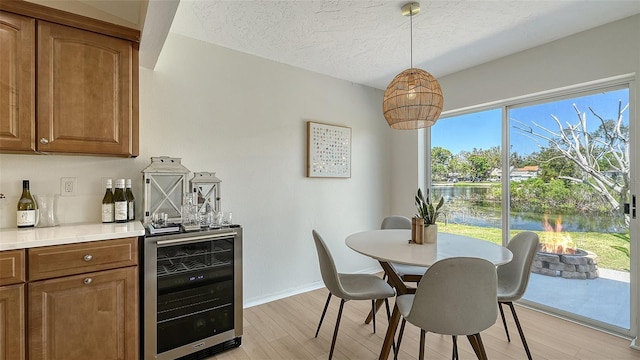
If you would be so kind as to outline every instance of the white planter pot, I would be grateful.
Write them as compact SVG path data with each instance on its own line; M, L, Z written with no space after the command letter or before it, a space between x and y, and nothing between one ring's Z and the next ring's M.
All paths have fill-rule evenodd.
M437 233L438 231L437 224L432 224L424 227L424 232L423 239L424 243L436 243L437 241Z

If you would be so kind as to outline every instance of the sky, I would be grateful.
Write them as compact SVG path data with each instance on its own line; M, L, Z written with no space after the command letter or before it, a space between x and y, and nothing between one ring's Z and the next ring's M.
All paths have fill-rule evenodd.
M540 104L510 109L510 129L512 150L521 155L526 155L539 150L538 144L532 139L523 135L513 126L518 124L513 119L529 124L533 121L553 131L557 131L558 127L551 115L556 115L564 126L567 122L574 124L579 120L573 105L577 105L581 113L586 112L588 131L593 131L600 125L600 121L589 111L588 106L605 119L616 119L618 111L618 101L622 99L622 107L626 106L629 101L628 88L613 91ZM470 151L474 148L483 149L501 145L501 108L448 118L441 118L431 127L432 147L442 147L451 151L454 155L463 150ZM623 113L624 123L628 125L629 109ZM546 142L540 144L546 146Z

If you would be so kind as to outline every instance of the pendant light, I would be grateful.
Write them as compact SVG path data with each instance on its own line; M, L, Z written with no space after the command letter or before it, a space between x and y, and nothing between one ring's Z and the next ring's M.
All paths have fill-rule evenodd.
M443 95L438 81L429 72L413 67L412 56L412 40L413 16L419 13L420 9L419 2L409 2L402 7L402 14L411 18L411 67L395 76L385 91L383 102L383 115L392 129L410 130L428 127L434 125L441 113L443 105Z

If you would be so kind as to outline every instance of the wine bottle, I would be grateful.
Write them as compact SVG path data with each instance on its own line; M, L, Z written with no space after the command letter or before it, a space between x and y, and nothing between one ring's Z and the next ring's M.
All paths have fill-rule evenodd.
M112 190L112 180L107 178L106 183L106 189L105 194L102 201L102 223L114 223L114 198Z
M127 212L128 216L128 221L132 221L135 220L135 199L133 194L132 191L131 179L126 179L126 192L125 194L128 206Z
M34 227L36 220L36 205L30 192L29 185L29 180L23 180L23 189L22 194L18 202L17 207L17 228L23 228Z
M116 183L114 195L114 205L115 223L121 223L126 222L128 217L127 212L128 207L125 192L125 179L116 179Z

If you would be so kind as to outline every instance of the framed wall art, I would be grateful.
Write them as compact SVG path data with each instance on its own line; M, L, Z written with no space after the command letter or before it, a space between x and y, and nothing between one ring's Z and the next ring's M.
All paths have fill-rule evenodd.
M332 125L309 121L307 123L307 177L314 177L337 178L351 178L351 128L342 126Z

